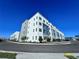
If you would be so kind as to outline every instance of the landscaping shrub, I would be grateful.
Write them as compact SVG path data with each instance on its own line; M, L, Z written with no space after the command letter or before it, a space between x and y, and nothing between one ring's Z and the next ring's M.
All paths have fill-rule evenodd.
M43 40L42 37L39 37L39 41L41 44Z
M66 56L67 58L72 59L78 59L73 56Z
M5 58L12 59L16 59L16 55L18 54L14 53L4 53L0 52L0 58Z
M78 41L79 41L79 39L75 39Z
M50 42L52 40L49 38L47 38L47 42Z
M4 40L0 39L0 43L1 42Z

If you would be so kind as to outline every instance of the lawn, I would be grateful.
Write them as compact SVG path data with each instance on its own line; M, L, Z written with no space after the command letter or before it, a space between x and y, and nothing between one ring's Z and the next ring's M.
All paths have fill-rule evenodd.
M5 58L12 59L16 59L16 53L4 53L0 52L0 58Z
M75 57L73 57L75 56L71 54L73 53L66 53L63 55L69 59L78 59Z

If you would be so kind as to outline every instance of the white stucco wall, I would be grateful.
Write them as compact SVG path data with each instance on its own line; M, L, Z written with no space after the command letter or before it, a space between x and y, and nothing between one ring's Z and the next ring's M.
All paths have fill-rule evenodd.
M19 38L19 31L14 32L10 37L10 40L12 40L16 39L17 42Z
M28 21L26 20L22 23L22 27L21 26L20 41L21 41L21 38L22 36L26 36L29 37L29 39L25 41L31 41L31 42L39 42L38 38L39 39L39 36L42 36L42 38L44 38L44 35L43 35L43 23L46 24L50 29L54 29L55 30L56 37L53 36L51 30L49 30L50 31L50 35L49 36L51 36L51 42L53 40L53 37L54 39L64 39L64 34L61 32L54 26L44 17L40 13L37 12L33 17L30 18ZM57 37L57 32L62 35L62 37ZM39 32L39 28L41 28L42 29L42 32ZM42 25L40 27L39 22L42 23ZM39 19L40 16L42 18L42 20ZM35 39L35 37L37 36L37 39ZM45 20L45 22L42 21ZM37 28L37 31L36 31L36 28ZM51 26L53 27L51 28ZM33 30L35 31L33 32ZM37 21L37 24L36 24ZM26 34L23 34L26 33ZM34 40L33 37L34 37ZM28 24L26 25L26 24ZM25 29L24 28L25 27ZM25 23L26 23L26 24ZM25 31L25 32L24 32ZM24 33L23 32L24 32Z

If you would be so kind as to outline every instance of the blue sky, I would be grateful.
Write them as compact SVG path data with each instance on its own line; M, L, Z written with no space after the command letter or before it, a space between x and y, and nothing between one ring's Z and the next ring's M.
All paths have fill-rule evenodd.
M12 33L16 31L20 31L22 22L27 19L28 19L33 16L36 12L39 12L45 17L60 30L66 35L64 36L73 36L77 34L79 34L79 0L0 0L0 36L7 37L9 37Z

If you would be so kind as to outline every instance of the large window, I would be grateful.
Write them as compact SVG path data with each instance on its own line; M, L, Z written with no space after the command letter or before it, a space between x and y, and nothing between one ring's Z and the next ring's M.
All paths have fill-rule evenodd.
M49 35L50 34L49 30L50 30L48 26L45 24L43 24L43 34L45 35Z
M35 17L34 20L35 22Z
M45 23L45 20L42 21Z
M25 24L26 24L26 23L25 22Z
M36 19L38 19L38 16L36 16Z
M60 34L61 39L62 39L62 35Z
M33 26L35 26L35 23L33 23Z
M34 36L32 36L33 41L34 40Z
M43 37L41 36L39 36L39 39Z
M57 35L59 38L59 33L57 31Z
M56 37L55 33L54 32L54 37Z
M41 19L43 18L39 17L40 20L43 20Z
M30 25L30 22L29 23Z
M35 36L35 37L37 41L37 36Z
M48 22L45 23L48 24Z
M37 29L36 27L36 31L37 33Z
M25 30L25 27L24 28Z
M43 29L39 28L39 32L42 32L42 30Z
M52 29L52 34L55 38L56 36L55 31L56 30Z
M36 24L37 26L37 21Z
M42 25L41 21L40 23L39 21L39 25Z
M34 33L34 28L33 31Z
M28 29L27 32L28 33L29 33Z

